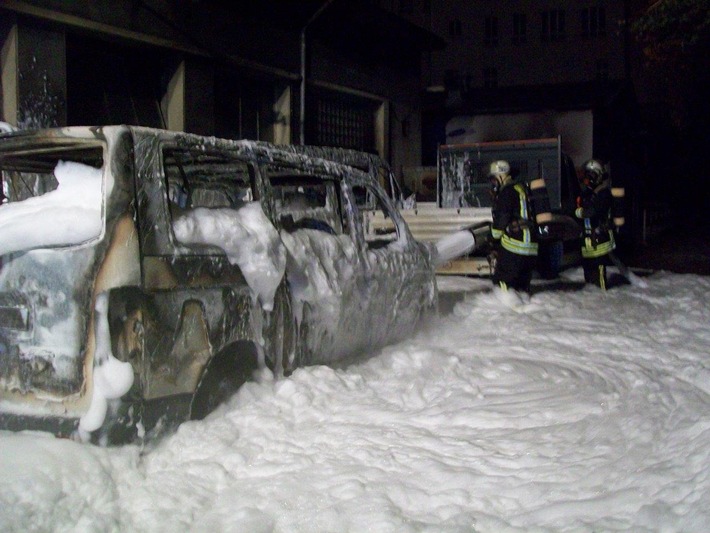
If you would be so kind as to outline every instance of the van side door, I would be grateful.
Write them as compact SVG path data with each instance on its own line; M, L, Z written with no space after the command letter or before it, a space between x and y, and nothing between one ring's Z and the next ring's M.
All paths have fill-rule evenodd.
M365 284L370 295L368 314L372 319L369 329L373 341L380 345L397 341L409 336L417 330L422 318L436 313L437 299L434 268L426 251L413 237L404 220L381 188L372 183L365 182L352 186L352 197L363 234L361 241L362 253L366 269Z
M176 410L185 409L206 365L212 356L230 344L244 338L257 343L259 334L253 326L252 317L257 301L239 263L232 260L227 245L219 241L231 222L241 220L243 210L255 205L260 212L253 165L236 154L167 137L159 142L153 138L136 142L138 218L142 261L143 301L138 302L144 317L146 364L144 379L144 397L148 400L180 395L184 401L173 402ZM218 226L225 219L227 226Z
M329 363L343 359L358 352L364 347L367 337L367 325L361 318L367 314L364 267L352 221L344 209L342 179L340 174L323 168L304 169L306 165L277 163L265 165L262 169L270 185L274 208L281 230L281 239L287 251L286 277L293 302L294 313L300 340L298 365Z

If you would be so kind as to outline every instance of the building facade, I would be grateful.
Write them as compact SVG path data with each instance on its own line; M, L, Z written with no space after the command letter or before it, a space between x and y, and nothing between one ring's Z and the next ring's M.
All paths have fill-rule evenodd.
M373 5L346 0L261 1L196 0L188 3L165 0L114 1L4 0L0 4L0 40L2 44L2 120L21 128L126 123L223 137L262 140L277 143L301 143L344 147L378 153L398 168L420 162L421 101L419 88L422 50L444 43L433 34Z
M573 3L563 0L380 0L380 5L441 36L447 41L447 47L424 55L423 84L433 90L444 87L465 92L478 88L575 83L597 80L620 80L628 76L627 2L600 0Z
M481 87L489 88L526 85L568 84L600 80L620 80L626 78L626 49L624 3L607 1L576 2L572 3L561 0L532 1L518 0L491 1L481 0L453 3L447 17L433 19L432 29L447 37L450 43L445 54L432 52L429 70L433 84L440 83L465 91Z

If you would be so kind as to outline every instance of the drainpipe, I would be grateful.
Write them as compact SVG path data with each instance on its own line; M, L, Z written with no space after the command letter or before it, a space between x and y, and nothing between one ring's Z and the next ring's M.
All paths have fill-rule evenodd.
M300 73L300 103L299 126L299 137L300 145L305 145L305 104L306 82L307 45L306 44L306 30L322 13L334 0L327 0L311 17L306 23L301 30L300 41L301 70Z

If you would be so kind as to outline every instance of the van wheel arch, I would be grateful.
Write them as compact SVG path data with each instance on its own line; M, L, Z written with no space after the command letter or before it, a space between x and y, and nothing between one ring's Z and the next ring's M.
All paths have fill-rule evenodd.
M212 358L204 370L190 404L190 420L202 420L219 405L227 400L245 383L253 380L253 375L260 368L258 350L254 342L240 341L225 348Z

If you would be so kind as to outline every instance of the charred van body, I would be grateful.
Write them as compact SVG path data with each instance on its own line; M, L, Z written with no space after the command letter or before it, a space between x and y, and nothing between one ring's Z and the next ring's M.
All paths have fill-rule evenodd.
M260 369L268 369L278 378L305 364L336 364L413 334L422 320L436 310L437 294L430 250L414 240L393 204L374 178L352 166L260 143L224 140L144 128L113 126L10 133L0 136L0 167L4 200L0 208L0 428L41 429L103 443L130 440L190 418L202 418ZM385 234L369 231L366 212L375 198L374 206L393 221L392 231Z

